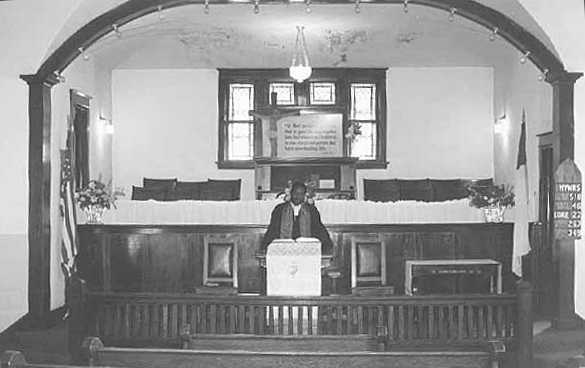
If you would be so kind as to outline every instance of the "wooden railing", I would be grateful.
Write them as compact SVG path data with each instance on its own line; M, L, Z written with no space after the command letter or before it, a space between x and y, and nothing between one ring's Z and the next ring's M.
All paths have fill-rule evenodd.
M182 334L232 334L237 333L261 335L342 335L365 334L382 336L390 343L431 340L449 341L462 340L508 340L518 335L518 304L516 295L444 295L422 296L366 297L339 296L335 297L288 297L195 295L176 294L92 293L89 298L93 319L89 331L111 344L122 340L178 341Z

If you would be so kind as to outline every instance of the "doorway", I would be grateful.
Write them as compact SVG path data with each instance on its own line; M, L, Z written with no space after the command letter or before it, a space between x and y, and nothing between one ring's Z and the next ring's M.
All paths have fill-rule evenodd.
M72 141L69 142L73 160L72 165L72 169L74 174L75 186L76 189L85 187L89 182L89 137L90 115L90 97L78 91L72 89L70 92L70 114L72 122Z

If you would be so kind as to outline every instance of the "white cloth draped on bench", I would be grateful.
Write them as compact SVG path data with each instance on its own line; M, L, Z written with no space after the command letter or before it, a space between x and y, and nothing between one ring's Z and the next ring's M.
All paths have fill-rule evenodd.
M271 211L278 202L266 200L262 201L241 201L225 202L203 201L184 201L168 202L123 200L117 202L117 209L112 209L105 212L103 218L104 224L252 224L265 225L269 223ZM467 199L442 202L425 202L407 201L383 203L364 201L322 200L315 202L324 224L381 224L436 223L470 223L485 222L483 211L470 206ZM513 221L513 208L508 208L505 214L505 222ZM79 211L79 223L85 223L85 214Z

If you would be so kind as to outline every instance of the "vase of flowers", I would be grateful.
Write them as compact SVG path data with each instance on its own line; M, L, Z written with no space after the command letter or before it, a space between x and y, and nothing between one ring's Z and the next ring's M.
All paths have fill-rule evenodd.
M512 188L503 184L501 185L494 185L468 188L469 192L470 205L483 210L486 218L486 222L494 222L499 223L503 222L503 216L506 209L508 207L514 206L514 194Z
M117 189L113 191L109 190L107 185L98 180L91 180L87 185L76 192L76 197L78 205L86 214L88 224L101 224L104 211L112 207L116 208L115 202L119 197L125 195L121 189Z

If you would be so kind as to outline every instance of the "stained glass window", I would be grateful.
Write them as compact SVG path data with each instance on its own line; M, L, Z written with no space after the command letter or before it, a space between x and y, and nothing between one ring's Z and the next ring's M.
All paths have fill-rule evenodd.
M376 120L376 95L375 84L361 84L351 84L351 101L350 120Z
M248 121L253 120L253 117L249 115L249 111L254 109L254 84L230 84L229 111L228 120L233 121Z
M335 83L329 82L311 82L310 85L310 98L311 104L318 105L334 105L336 101L335 100Z
M254 109L254 84L229 84L229 97L227 129L227 152L228 160L249 160L253 158L254 138L254 118L248 112Z
M377 145L376 122L359 122L361 134L357 136L355 140L351 143L351 156L366 160L372 160L376 159Z
M368 83L353 83L350 87L350 123L360 124L361 128L361 132L351 144L351 156L358 157L362 160L375 160L377 157L377 132L376 109L376 85Z
M228 160L250 160L253 156L253 129L254 123L230 123L228 126Z
M277 105L295 105L294 83L270 83L270 100L272 97L272 93L277 93ZM271 99L270 101L271 105L273 102Z

